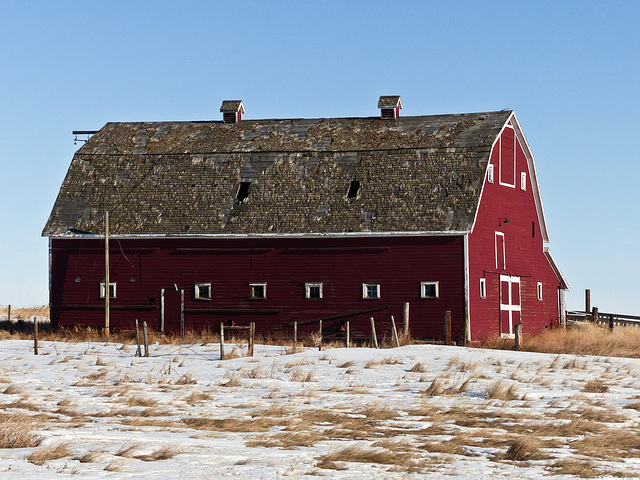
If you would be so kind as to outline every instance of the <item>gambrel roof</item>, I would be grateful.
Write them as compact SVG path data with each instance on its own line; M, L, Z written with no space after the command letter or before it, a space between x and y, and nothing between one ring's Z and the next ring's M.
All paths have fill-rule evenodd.
M354 232L469 232L472 227L492 146L512 111L405 117L395 119L361 118L246 120L231 125L220 122L171 122L107 123L75 155L42 235L51 236L104 234L104 212L109 210L112 235L180 235L287 234L330 234Z

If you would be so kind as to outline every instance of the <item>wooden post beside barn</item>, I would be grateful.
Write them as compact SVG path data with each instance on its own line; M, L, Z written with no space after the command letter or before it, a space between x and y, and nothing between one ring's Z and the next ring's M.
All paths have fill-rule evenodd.
M599 320L599 311L598 307L593 307L592 310L592 315L594 323L595 324L597 324Z
M135 355L136 357L140 357L142 356L141 347L140 337L139 328L139 321L137 318L135 321L136 338L137 348Z
M251 322L249 326L249 338L248 355L252 357L253 357L254 352L255 334L255 322Z
M34 354L37 355L38 355L38 323L37 318L34 318Z
M396 325L395 321L394 316L391 316L392 334L396 347L400 347L400 344L397 331Z
M297 330L298 325L296 320L294 323L294 329L293 348L293 353L297 353L297 334L298 328Z
M451 345L451 310L446 310L444 314L444 345Z
M322 349L323 337L323 322L321 319L319 322L319 329L318 334L319 338L318 339L318 343L319 351L323 350Z
M346 336L345 335L346 340L346 348L349 348L350 346L350 323L348 320L346 323L346 332L345 330Z
M11 305L8 305L8 310L7 319L10 324L11 321Z
M143 323L143 333L144 341L145 357L149 357L149 351L148 338L147 327L147 323L145 320Z
M408 337L409 333L409 302L405 302L404 304L404 308L403 329L403 333L405 337Z
M370 317L371 327L372 347L378 349L379 347L376 331L374 317Z
M521 342L521 329L522 325L521 324L517 324L513 327L515 327L515 350L520 350Z
M224 361L224 324L222 321L220 324L220 359Z
M585 312L587 312L587 313L591 311L591 304L590 293L590 289L585 289Z

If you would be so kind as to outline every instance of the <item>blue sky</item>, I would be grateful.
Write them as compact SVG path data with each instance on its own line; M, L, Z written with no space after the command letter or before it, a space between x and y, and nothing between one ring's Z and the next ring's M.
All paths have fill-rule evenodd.
M95 130L110 121L217 120L222 99L243 98L247 118L329 117L378 115L377 98L384 94L401 94L404 105L403 116L514 109L534 154L553 254L572 288L567 298L569 308L583 308L585 287L591 289L592 304L603 310L640 315L639 278L640 151L637 147L640 104L640 1L547 1L525 2L499 1L330 1L316 2L288 1L108 1L0 1L0 305L35 305L48 303L47 240L40 235L75 150L71 130Z

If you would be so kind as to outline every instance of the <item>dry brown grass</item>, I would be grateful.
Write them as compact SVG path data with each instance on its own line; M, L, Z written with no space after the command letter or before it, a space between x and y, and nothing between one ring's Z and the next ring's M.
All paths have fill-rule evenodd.
M32 317L49 318L50 313L48 304L43 306L25 307L11 307L11 320L25 319L34 318ZM6 319L8 311L8 306L0 306L0 316Z
M540 442L536 437L529 435L517 437L510 445L505 454L500 455L495 459L503 459L517 461L523 461L540 459L545 457L540 454Z
M609 388L602 379L592 379L594 380L587 381L583 387L582 391L588 393L605 393L609 391Z
M593 478L601 475L594 470L595 466L593 462L573 459L568 459L564 460L555 461L548 469L554 474L559 475L569 475L584 478Z
M422 363L418 362L412 367L410 371L414 373L425 373L428 371L426 366Z
M147 462L165 460L185 452L174 445L167 445L149 454L139 455L134 456L134 458Z
M39 448L33 451L27 458L28 461L37 465L42 465L49 461L67 457L71 454L70 442L62 442L57 444Z
M344 468L339 463L351 462L366 463L373 463L403 467L408 470L415 470L418 466L418 462L412 454L408 453L393 451L381 448L373 448L360 445L356 445L339 450L332 451L318 459L316 466L320 468L340 470Z
M25 415L12 415L0 419L0 449L9 448L26 448L38 446L39 440L33 431L34 425L30 418Z
M517 384L513 383L507 387L505 380L499 379L491 384L486 390L486 395L488 399L494 399L508 401L520 399L519 395L517 393Z
M557 328L546 331L540 335L531 336L525 335L521 344L521 349L527 351L563 354L613 356L635 358L640 358L640 328L632 326L624 327L616 327L613 331L591 324L577 324L566 329ZM481 348L512 349L515 341L496 338L477 343ZM579 362L575 362L576 368L581 368Z

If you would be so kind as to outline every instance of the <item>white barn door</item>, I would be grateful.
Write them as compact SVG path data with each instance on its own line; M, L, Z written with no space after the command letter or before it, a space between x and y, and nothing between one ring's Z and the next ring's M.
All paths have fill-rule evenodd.
M514 335L514 326L521 323L521 306L520 283L520 277L503 275L500 275L500 331L501 335Z

